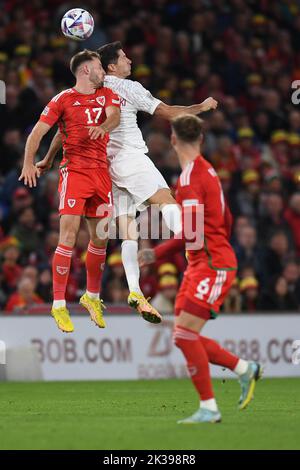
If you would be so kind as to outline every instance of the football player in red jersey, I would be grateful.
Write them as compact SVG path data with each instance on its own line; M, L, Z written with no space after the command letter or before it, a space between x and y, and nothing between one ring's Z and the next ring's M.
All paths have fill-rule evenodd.
M111 184L108 168L106 147L109 138L108 133L120 124L120 99L110 89L103 87L104 73L98 54L91 51L85 50L73 56L70 62L70 68L76 79L75 87L63 91L54 97L43 110L39 120L28 137L26 144L23 168L19 180L24 180L24 184L34 188L40 174L47 169L43 160L35 166L34 159L42 138L54 124L58 123L60 131L63 136L63 158L60 168L59 195L60 229L59 243L54 255L52 264L53 272L53 286L54 300L51 313L61 331L70 332L74 330L65 301L65 294L70 268L73 247L74 247L82 216L86 217L90 238L86 259L87 281L87 292L81 297L80 302L89 312L93 321L101 328L105 327L100 296L101 279L105 262L108 224L112 209Z
M171 142L178 156L182 171L177 184L176 199L183 209L183 224L185 241L176 239L164 243L155 250L144 250L139 254L141 265L152 263L161 253L165 256L170 252L184 247L186 241L188 265L176 299L175 312L174 342L181 350L185 357L189 373L200 398L200 407L193 415L178 422L185 424L207 422L221 422L221 417L214 395L209 369L209 362L225 367L235 372L239 377L242 391L239 403L239 409L245 408L253 397L255 384L262 372L260 364L243 360L220 347L217 342L202 336L202 330L208 319L216 317L225 297L235 278L237 266L235 254L229 242L231 219L230 211L226 205L219 178L210 163L201 155L202 129L202 121L197 117L190 114L173 119ZM197 219L197 213L203 213L204 217L203 224L192 231L186 224L192 220L186 208L194 213L193 220ZM200 228L204 237L202 243L187 234L197 233Z

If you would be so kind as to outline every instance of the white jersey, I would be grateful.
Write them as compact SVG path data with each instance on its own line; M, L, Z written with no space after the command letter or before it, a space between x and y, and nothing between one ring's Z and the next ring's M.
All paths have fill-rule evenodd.
M104 86L110 88L120 97L121 107L121 112L120 123L117 128L110 132L110 138L107 149L108 158L115 157L120 151L124 151L144 154L149 152L141 132L137 124L137 111L144 111L152 115L161 101L152 96L153 95L138 82L126 79L119 78L112 75L105 75Z

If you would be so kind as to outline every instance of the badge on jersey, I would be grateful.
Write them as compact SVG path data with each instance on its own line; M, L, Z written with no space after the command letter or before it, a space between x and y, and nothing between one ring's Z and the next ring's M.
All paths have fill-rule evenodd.
M96 100L99 105L103 107L105 104L105 96L99 96L101 97L97 97Z

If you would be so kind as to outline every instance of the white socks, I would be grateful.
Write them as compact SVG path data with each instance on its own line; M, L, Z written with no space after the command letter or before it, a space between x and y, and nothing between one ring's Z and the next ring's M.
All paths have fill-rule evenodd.
M176 235L182 232L182 215L180 207L176 204L166 204L161 210L163 218L168 228Z
M66 307L66 301L64 300L54 300L52 305L54 309L55 308Z
M246 373L248 369L248 362L240 358L233 372L240 376Z
M88 291L86 291L87 295L92 299L99 299L99 293L92 293Z
M138 249L138 242L134 240L126 240L122 242L121 248L121 252L122 260L124 268L129 289L130 292L134 292L142 294L139 283L140 272L138 262L138 255L137 257Z
M217 404L215 399L213 398L211 399L205 400L201 400L200 404L200 408L204 408L209 410L213 412L217 412L218 410Z

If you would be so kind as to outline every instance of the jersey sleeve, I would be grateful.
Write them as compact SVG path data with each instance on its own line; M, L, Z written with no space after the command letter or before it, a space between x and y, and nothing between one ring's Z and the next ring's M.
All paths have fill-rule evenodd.
M152 115L155 111L157 107L162 101L156 98L146 89L138 82L134 81L129 81L129 87L130 93L129 100L139 111L143 111L148 113Z
M43 122L51 126L53 126L59 119L62 113L62 109L60 104L58 100L57 99L56 101L54 97L45 107L40 116L39 121Z
M120 108L120 97L115 93L112 90L108 89L105 102L105 108L109 107L110 106L114 106L118 108Z

